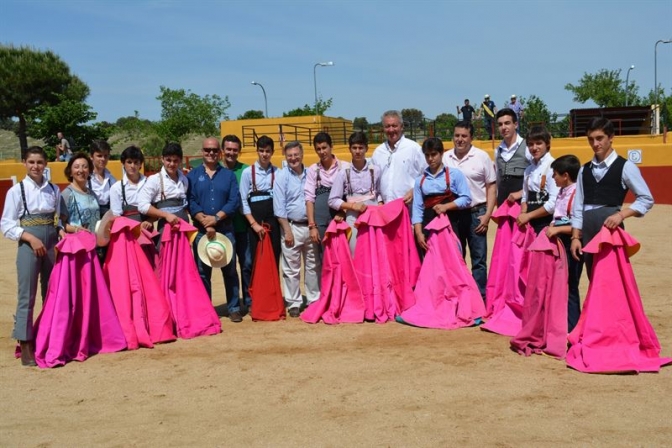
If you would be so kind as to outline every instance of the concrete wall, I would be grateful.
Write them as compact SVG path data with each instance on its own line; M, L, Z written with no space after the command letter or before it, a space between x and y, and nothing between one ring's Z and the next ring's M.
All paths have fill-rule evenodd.
M642 156L638 165L653 194L655 202L661 204L672 204L672 189L669 184L672 177L672 141L664 142L662 136L626 136L614 138L614 148L622 157ZM567 154L574 154L584 163L589 161L594 155L585 137L575 138L553 139L551 146L551 152L555 158ZM25 177L25 168L23 164L15 162L0 162L0 180L16 176L19 181ZM52 162L47 165L51 169L52 182L61 186L67 185L68 181L63 174L66 162ZM317 161L317 157L311 145L304 143L304 162L307 166ZM248 147L243 150L240 159L243 163L252 164L257 158L254 148ZM347 145L339 144L334 146L334 153L343 160L351 160ZM474 145L483 149L493 157L494 147L500 142L482 141L474 141ZM108 167L114 176L120 180L122 173L120 161L110 161ZM12 185L8 182L1 182L0 187L0 208L3 204L7 189ZM280 166L283 159L282 152L278 146L273 157L273 164ZM339 126L343 121L325 121L316 122L316 130L328 124ZM286 119L295 122L305 122L306 117L294 117ZM222 132L240 134L231 128L222 126ZM377 145L371 145L367 154L369 157ZM445 142L447 149L453 146L449 142ZM625 201L633 201L630 193ZM272 119L276 126L279 119ZM261 120L238 120L257 122Z

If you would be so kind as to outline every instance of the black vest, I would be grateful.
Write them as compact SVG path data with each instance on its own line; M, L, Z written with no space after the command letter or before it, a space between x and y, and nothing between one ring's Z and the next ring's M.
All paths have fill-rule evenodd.
M615 206L620 207L623 203L628 189L622 187L622 174L626 159L619 155L609 168L603 178L598 183L592 173L592 161L584 165L582 177L584 197L584 204L593 205Z

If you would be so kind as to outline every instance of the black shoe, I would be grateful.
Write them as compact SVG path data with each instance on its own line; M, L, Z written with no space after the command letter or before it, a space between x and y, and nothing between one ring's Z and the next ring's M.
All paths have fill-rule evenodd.
M20 341L21 353L21 362L23 366L28 366L32 367L37 366L34 356L34 348L32 342L28 341Z
M241 313L237 311L236 311L229 313L229 320L230 318L231 322L238 323L242 322L243 319Z
M288 311L289 316L293 318L298 318L300 315L300 308L294 307L296 308L290 308Z

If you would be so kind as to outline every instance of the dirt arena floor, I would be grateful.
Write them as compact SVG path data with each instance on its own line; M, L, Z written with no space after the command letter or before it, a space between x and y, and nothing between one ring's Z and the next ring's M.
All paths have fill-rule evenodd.
M183 340L149 349L95 356L85 362L49 370L23 367L13 358L14 342L9 338L15 304L15 243L0 239L0 446L24 447L81 446L190 446L321 447L369 446L416 447L483 446L509 447L592 446L670 446L672 439L672 366L656 374L626 375L588 375L568 369L564 363L541 355L525 359L509 350L508 339L473 328L450 331L419 329L393 323L331 326L306 324L297 319L278 322L252 322L247 316L242 324L234 324L224 317L222 335ZM645 308L660 340L664 355L672 356L672 276L672 206L656 206L645 219L628 219L627 228L642 244L642 249L632 260ZM220 282L215 303L223 304Z

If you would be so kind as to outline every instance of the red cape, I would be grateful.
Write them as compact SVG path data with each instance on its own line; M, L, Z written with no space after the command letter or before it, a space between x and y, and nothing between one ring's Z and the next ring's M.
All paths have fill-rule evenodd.
M266 233L264 237L257 246L253 267L249 291L252 301L252 306L250 312L252 320L257 321L275 321L284 319L286 315L283 296L279 280L279 271L276 262L270 237L270 227L266 226Z
M172 316L176 326L177 336L184 339L193 338L199 336L217 334L221 332L221 324L197 270L190 242L191 237L197 232L196 228L183 220L176 226L165 225L163 229L159 259L159 278L162 289L171 306Z
M303 321L309 323L317 323L321 318L325 324L353 323L360 323L364 321L364 300L354 267L350 252L347 234L350 229L348 223L344 221L338 223L332 220L326 232L323 244L324 250L323 254L320 298L309 306L300 316Z
M582 372L593 373L636 372L658 372L661 366L671 363L672 358L660 358L660 345L654 330L646 317L629 258L639 250L640 244L622 229L610 230L605 227L583 248L584 253L594 253L593 275L578 324L569 336L570 347L566 358L568 366Z
M126 348L126 342L95 251L97 237L92 233L83 231L73 234L68 234L56 246L56 261L50 279L44 306L35 324L36 340L36 361L39 367L46 368L64 365L72 360L83 361L93 354L119 351Z
M535 267L528 275L522 314L522 329L511 341L512 349L523 355L528 356L533 353L545 353L559 359L564 359L567 348L567 315L568 289L568 268L565 248L561 241L556 238L549 240L544 229L530 246L530 265Z
M110 230L110 241L103 270L127 343L129 350L145 347L152 348L154 343L167 342L175 340L170 305L162 292L161 287L152 267L136 237L140 235L140 223L124 217L118 217L114 221Z
M398 199L383 206L370 206L360 215L355 224L358 228L357 243L354 258L354 265L364 297L365 309L365 319L383 323L393 319L416 302L413 293L420 270L420 263L407 208L402 199Z
M463 258L459 246L459 241L450 224L450 219L444 214L440 214L425 227L430 233L427 243L428 250L423 261L416 287L414 291L415 304L401 313L397 320L414 326L449 330L474 325L486 312L478 287Z

